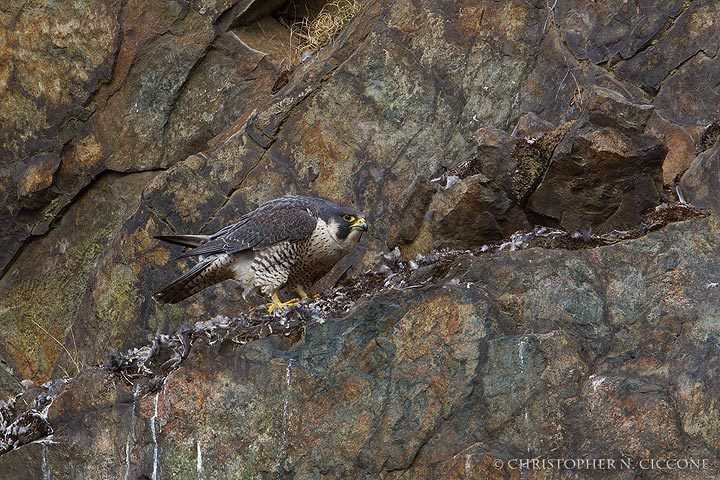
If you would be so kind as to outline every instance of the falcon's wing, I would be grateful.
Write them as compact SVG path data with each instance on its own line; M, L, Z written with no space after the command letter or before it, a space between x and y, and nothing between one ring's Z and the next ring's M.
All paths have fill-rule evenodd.
M179 257L225 253L236 253L248 250L259 250L284 241L295 242L311 237L317 223L317 218L301 205L297 205L292 202L274 202L262 206L254 211L247 214L236 223L221 230L215 234L204 244L182 254Z

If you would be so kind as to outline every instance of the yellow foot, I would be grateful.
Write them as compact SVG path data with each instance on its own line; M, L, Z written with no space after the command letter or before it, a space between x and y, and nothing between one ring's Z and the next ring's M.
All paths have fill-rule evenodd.
M299 300L297 298L293 298L285 302L281 302L277 296L278 295L273 295L273 302L268 304L267 303L268 313L272 313L279 308L295 306L299 304Z
M299 285L295 287L296 294L297 292L301 300L305 300L308 298L309 298L307 293L305 292L304 288L300 285Z
M309 296L306 292L302 286L299 285L295 287L295 291L297 292L300 297L301 300L305 300L309 298L317 299L320 298L320 294L316 294Z

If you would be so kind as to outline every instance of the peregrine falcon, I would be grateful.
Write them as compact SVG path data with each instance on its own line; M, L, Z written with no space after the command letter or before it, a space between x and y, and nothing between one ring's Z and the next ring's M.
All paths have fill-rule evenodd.
M297 298L282 303L278 295L279 290L286 287L295 291L302 300L308 297L306 291L356 245L368 227L365 218L354 210L322 198L288 195L267 202L243 216L236 222L211 235L171 235L154 237L160 240L192 248L177 258L196 256L199 261L187 272L155 294L152 298L161 303L177 303L212 285L228 279L236 279L247 289L258 291L273 301L267 306L271 312L276 308L298 304Z

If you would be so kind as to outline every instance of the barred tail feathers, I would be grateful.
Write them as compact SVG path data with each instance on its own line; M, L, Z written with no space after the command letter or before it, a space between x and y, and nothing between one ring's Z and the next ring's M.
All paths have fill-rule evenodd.
M209 257L198 263L185 273L153 295L153 297L157 302L162 303L175 304L193 295L210 286L233 277L232 269L229 266L232 257L226 254Z

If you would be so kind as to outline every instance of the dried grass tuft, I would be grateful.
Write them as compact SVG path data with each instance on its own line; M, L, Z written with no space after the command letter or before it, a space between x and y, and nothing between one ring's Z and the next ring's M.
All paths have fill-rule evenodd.
M317 16L311 19L306 17L291 26L291 44L294 50L295 58L301 61L309 54L313 54L321 48L334 40L343 28L360 10L360 0L332 0L324 6Z

